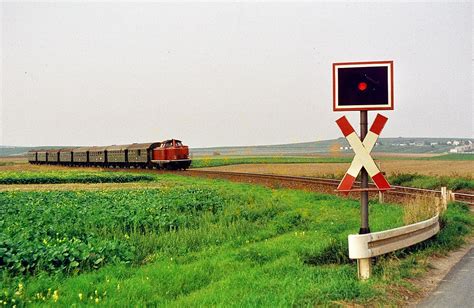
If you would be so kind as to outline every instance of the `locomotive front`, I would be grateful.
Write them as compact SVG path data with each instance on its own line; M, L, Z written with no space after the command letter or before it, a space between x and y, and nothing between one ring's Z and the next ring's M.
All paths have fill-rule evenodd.
M189 150L188 146L183 145L181 141L174 139L162 141L160 147L153 149L152 159L152 163L158 164L162 168L173 170L180 169L187 169L191 165L191 161L189 158Z

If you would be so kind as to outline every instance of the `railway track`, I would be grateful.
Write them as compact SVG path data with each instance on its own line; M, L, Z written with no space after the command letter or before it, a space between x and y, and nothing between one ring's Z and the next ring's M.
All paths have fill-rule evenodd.
M474 196L473 194L459 192L453 193L454 195L455 201L460 202L468 204L472 207L474 207Z
M335 190L339 184L340 180L334 179L311 177L292 176L252 173L219 171L203 170L189 170L182 172L186 175L213 178L222 178L242 182L263 184L270 187L303 189L313 191L335 194L341 194ZM398 202L404 199L410 199L422 196L442 198L442 194L440 190L435 190L398 186L392 186L392 189L383 193L385 202ZM474 208L474 194L461 192L452 193L451 199L459 202L467 204ZM378 192L369 192L369 197L378 197ZM354 197L359 196L360 192L349 193L349 197ZM370 184L371 189L376 185ZM356 181L356 185L360 184Z
M307 190L315 192L347 196L336 191L340 181L339 179L333 179L313 177L279 175L255 173L236 172L209 170L192 169L184 171L172 171L151 169L131 168L115 168L106 170L113 171L142 172L149 173L165 173L212 178L220 178L240 182L259 184L274 188L285 188ZM392 186L391 190L384 192L384 202L401 202L421 196L428 196L440 198L442 197L440 190L433 190L416 188L399 186ZM474 210L474 194L471 192L457 192L452 193L451 200L467 204ZM357 198L361 195L358 191L347 194L348 197ZM379 196L379 192L369 191L369 198L375 198ZM375 185L369 184L370 188L375 188ZM96 167L83 167L94 169ZM356 187L360 182L355 182Z

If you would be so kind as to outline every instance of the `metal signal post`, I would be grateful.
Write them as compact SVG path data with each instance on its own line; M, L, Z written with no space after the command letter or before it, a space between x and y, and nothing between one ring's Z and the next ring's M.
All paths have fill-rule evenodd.
M368 174L364 166L361 170L361 198L360 202L361 208L361 226L358 234L365 234L370 233L368 217ZM368 127L368 110L360 110L360 140L363 141L367 135Z
M360 192L360 216L361 222L359 234L370 234L369 219L369 207L368 203L369 191L385 191L390 189L390 185L370 154L388 118L378 114L368 130L368 110L393 110L393 61L372 61L370 62L349 62L333 63L333 111L360 111L360 135L359 137L345 116L338 119L336 123L354 151L355 155L351 165L338 186L337 190L346 195L351 192ZM357 260L358 273L359 279L368 279L371 274L371 258L362 258ZM360 188L356 189L352 188L360 172ZM377 188L369 188L368 181L370 177Z
M370 233L369 220L368 216L369 211L368 204L368 173L364 166L361 170L361 195L360 204L361 226L359 230L359 234L365 234ZM367 258L363 259L357 259L357 266L358 276L362 279L368 279L371 275L371 258ZM368 110L360 110L360 138L362 142L365 138L368 130Z

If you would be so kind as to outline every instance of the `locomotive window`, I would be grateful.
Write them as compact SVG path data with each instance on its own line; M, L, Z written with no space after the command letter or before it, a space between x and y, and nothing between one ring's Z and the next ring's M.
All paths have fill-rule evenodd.
M176 145L177 147L181 147L182 145L183 144L179 141L176 141Z

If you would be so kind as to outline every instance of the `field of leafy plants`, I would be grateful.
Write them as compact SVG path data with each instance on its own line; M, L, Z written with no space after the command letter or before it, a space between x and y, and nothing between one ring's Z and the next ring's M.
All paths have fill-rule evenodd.
M144 181L151 181L155 178L151 175L143 174L137 174L122 172L81 171L71 170L65 171L51 170L49 171L2 171L0 174L0 184L48 184L71 183L122 183Z
M233 183L222 180L208 180L161 174L149 176L163 185L157 188L90 191L0 191L0 261L1 283L0 303L10 306L27 304L68 306L80 304L100 304L110 306L133 306L156 305L179 306L253 306L331 305L338 303L353 302L365 304L373 302L393 304L399 301L390 290L410 285L406 280L429 266L421 261L429 254L442 252L460 245L464 236L473 231L474 219L465 206L452 204L443 218L444 229L436 238L412 249L379 259L374 268L374 277L369 283L357 281L356 265L347 258L347 234L358 232L359 222L358 201L320 194ZM373 203L370 209L372 231L382 230L403 225L403 210L400 206Z
M0 267L15 275L34 275L40 272L57 273L75 273L96 268L114 261L139 264L150 251L136 251L143 248L131 242L129 237L144 234L160 234L197 225L203 213L216 213L222 206L222 200L210 190L200 190L196 188L184 188L171 191L149 190L136 191L84 192L77 191L59 192L8 192L0 194L1 214L0 226L2 230L0 241L0 251L4 254Z

